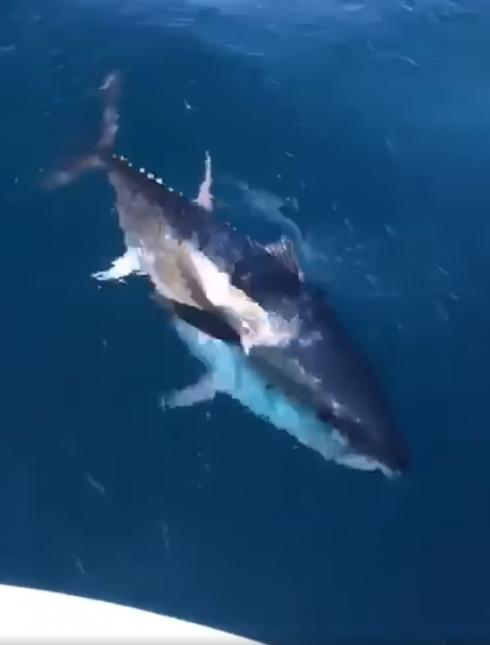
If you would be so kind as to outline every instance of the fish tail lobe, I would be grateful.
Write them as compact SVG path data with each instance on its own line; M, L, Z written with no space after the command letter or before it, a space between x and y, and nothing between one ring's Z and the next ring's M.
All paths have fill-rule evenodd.
M42 187L46 189L55 189L73 182L88 170L101 170L106 169L113 150L114 144L118 129L119 114L117 108L117 104L120 92L121 76L117 71L107 75L99 89L101 94L103 107L102 122L98 140L93 151L75 158L62 169L51 172L42 181Z

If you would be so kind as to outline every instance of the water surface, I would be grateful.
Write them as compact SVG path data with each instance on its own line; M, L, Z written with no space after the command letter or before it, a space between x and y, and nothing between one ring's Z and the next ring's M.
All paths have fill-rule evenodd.
M436 2L266 2L257 6L246 1L177 3L94 1L36 3L18 0L3 7L0 36L2 272L0 484L0 580L113 600L217 626L275 644L403 639L436 643L490 638L488 599L490 522L485 511L490 483L488 418L490 191L489 13L483 4ZM211 151L222 213L265 241L284 232L294 238L307 271L323 282L339 312L379 372L415 453L413 473L395 482L333 466L224 398L193 409L160 412L157 399L162 392L189 384L200 372L148 298L144 281L102 286L90 278L124 249L111 209L113 196L101 178L89 177L64 191L48 196L36 189L41 172L94 139L98 125L97 88L105 74L116 67L126 75L117 150L192 195L202 177L205 150Z

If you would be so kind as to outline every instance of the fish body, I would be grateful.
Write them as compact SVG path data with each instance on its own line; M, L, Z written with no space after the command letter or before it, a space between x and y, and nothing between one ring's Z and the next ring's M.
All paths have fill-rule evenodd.
M256 414L285 429L304 443L319 445L328 437L340 437L344 445L344 453L335 456L335 460L357 468L397 473L406 471L410 460L409 449L370 366L348 337L322 292L302 274L292 243L285 239L270 245L261 245L214 216L212 210L210 161L208 157L205 177L197 198L193 200L171 189L160 179L142 169L135 169L128 160L114 154L112 149L119 122L115 102L118 75L110 75L102 87L104 102L103 128L96 151L79 159L68 169L52 176L51 185L55 186L70 182L87 169L105 170L116 195L116 208L128 251L109 271L96 274L99 279L120 278L132 272L147 273L160 297L181 308L174 325L192 352L206 363L218 391L224 391L222 378L228 368L244 376L246 385L239 389L235 382L229 393ZM221 321L238 342L225 344L222 333L218 338L207 328L189 322L193 310L207 312L210 320ZM270 384L275 389L274 396L267 394ZM303 440L314 433L317 439ZM295 417L294 406L301 410Z

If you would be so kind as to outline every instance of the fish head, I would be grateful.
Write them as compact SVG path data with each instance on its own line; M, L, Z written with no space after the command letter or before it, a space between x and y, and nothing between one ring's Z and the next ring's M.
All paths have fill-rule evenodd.
M327 411L323 406L317 412L318 417L333 428L334 434L344 448L336 460L340 464L351 468L369 471L379 470L387 477L395 477L407 472L411 464L411 455L409 447L397 425L396 421L387 408L374 407L370 410L367 405L358 410L354 405L346 406L334 402Z
M369 366L344 339L335 332L329 343L327 334L317 337L310 345L294 341L284 345L254 347L248 356L249 360L262 375L289 399L299 405L313 410L325 429L321 434L335 439L338 449L334 461L350 468L373 471L378 469L387 476L402 474L409 469L411 460L410 450L393 412Z
M331 426L344 445L344 450L337 461L349 467L366 470L379 470L388 476L399 475L408 471L411 463L411 451L379 378L369 360L348 335L332 307L317 286L303 283L301 299L297 299L297 309L301 325L298 339L285 348L284 352L294 357L297 364L301 369L297 369L298 377L307 385L305 402L310 401L320 417Z

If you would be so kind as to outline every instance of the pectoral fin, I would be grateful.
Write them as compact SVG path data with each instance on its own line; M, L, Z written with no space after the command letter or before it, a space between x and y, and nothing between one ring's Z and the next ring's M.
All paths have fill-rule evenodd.
M218 312L210 311L201 309L168 299L162 296L157 292L153 292L150 298L166 310L168 314L177 317L211 337L222 341L236 345L240 345L241 340L239 335Z
M216 394L216 390L212 374L207 373L197 382L183 389L175 391L161 398L161 405L163 409L179 407L189 407L199 403L212 400Z
M123 255L112 262L112 266L107 270L94 273L91 276L100 281L118 280L121 281L133 274L141 275L144 273L141 270L139 254L137 248L129 247Z

